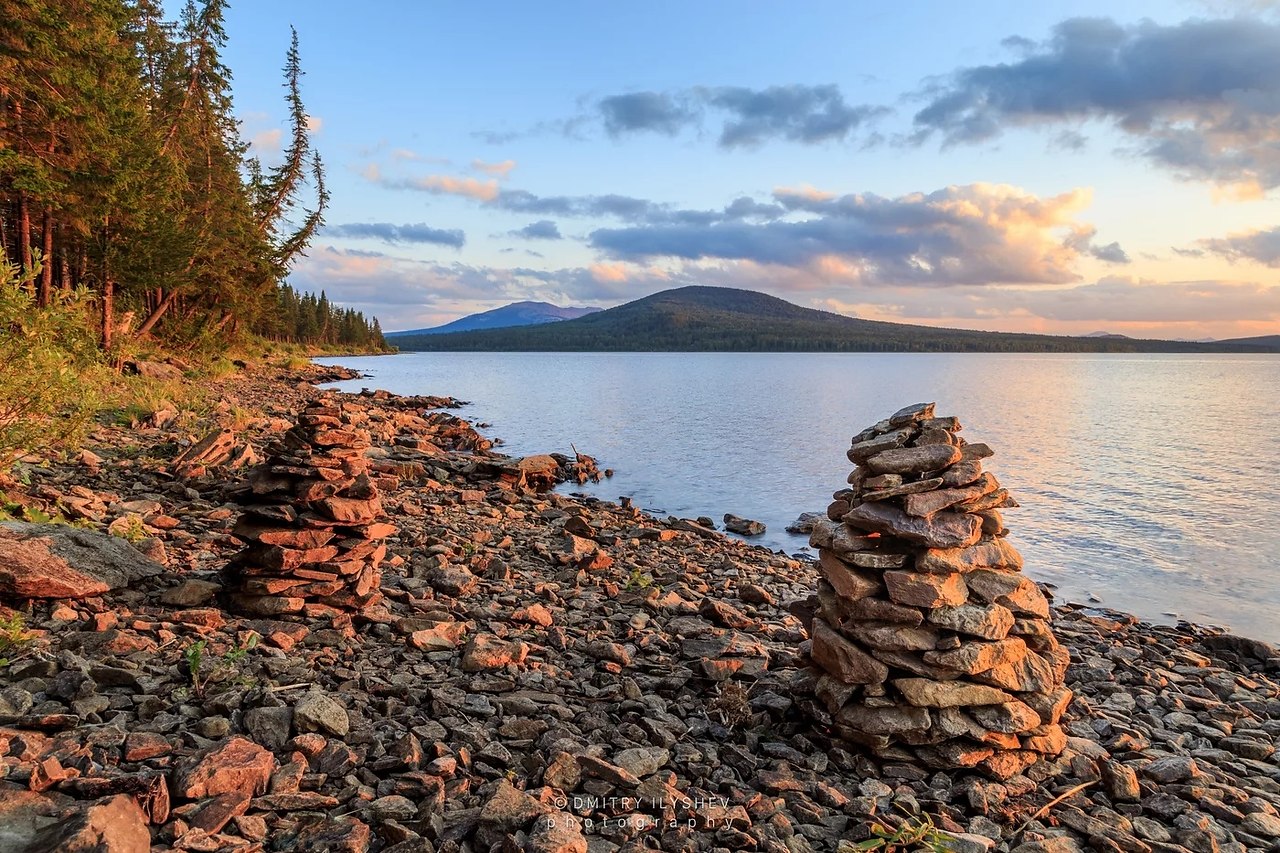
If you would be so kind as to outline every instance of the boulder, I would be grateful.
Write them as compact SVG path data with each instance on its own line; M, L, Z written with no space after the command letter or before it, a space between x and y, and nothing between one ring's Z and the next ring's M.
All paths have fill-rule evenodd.
M766 526L761 522L744 518L731 514L725 514L723 518L725 529L730 532L745 536L752 536L761 535L766 532Z
M84 598L127 587L137 580L162 574L164 567L147 558L125 540L95 531L61 525L0 522L0 594L23 598Z

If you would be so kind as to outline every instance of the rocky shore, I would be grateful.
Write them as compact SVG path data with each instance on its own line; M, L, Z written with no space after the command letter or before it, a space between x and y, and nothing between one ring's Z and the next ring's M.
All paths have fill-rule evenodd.
M1051 629L1068 654L1063 750L1001 780L979 768L936 770L889 751L876 755L841 737L811 689L809 633L787 605L809 598L823 577L817 566L723 536L691 520L651 518L628 506L546 492L552 482L592 475L585 457L502 457L443 398L321 392L312 383L337 378L331 367L299 372L260 367L219 381L223 422L197 425L160 412L129 426L102 426L79 457L27 466L0 490L31 519L61 515L75 525L0 525L0 662L0 851L530 851L568 853L627 851L992 850L1046 853L1077 851L1235 851L1280 849L1280 775L1273 744L1280 731L1280 655L1269 645L1190 625L1164 626L1072 605L1054 607ZM327 527L284 517L249 531L250 506L287 506L328 463L281 460L282 442L312 403L312 428L347 427L361 434L327 446L360 450L360 463L341 475L343 500L378 501L385 525L352 504L333 507L357 514ZM362 587L348 608L327 600L367 567L381 546L379 591ZM288 482L259 504L246 496L274 463ZM360 568L345 576L333 557L359 551ZM305 530L338 530L337 537L312 545ZM273 595L302 601L270 613ZM245 572L274 559L271 573ZM236 605L248 590L255 608Z

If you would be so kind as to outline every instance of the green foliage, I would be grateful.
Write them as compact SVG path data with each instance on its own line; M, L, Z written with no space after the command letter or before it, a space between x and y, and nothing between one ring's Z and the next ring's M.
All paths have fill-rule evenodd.
M242 645L231 649L210 661L205 657L209 642L203 639L194 641L183 650L183 657L186 672L194 697L203 698L210 684L227 681L236 671L240 663L257 644L258 636L254 634Z
M626 589L632 591L646 590L653 585L653 580L651 576L644 574L638 566L634 566L626 582Z
M124 524L112 524L111 529L111 534L135 544L147 538L148 535L143 521L140 516L132 514L124 517Z
M24 616L20 613L16 612L7 617L0 617L0 668L7 667L30 652L34 645L35 635L26 629Z
M94 411L95 399L85 386L104 371L85 314L88 301L82 293L57 294L50 307L36 311L32 296L22 288L22 282L39 273L39 268L24 273L0 257L0 465L6 466L24 452L39 451L77 441L84 434Z
M896 828L879 821L872 822L869 827L872 837L857 843L841 841L837 853L854 853L858 851L877 851L881 853L950 853L949 836L938 830L928 812L917 815L908 815Z

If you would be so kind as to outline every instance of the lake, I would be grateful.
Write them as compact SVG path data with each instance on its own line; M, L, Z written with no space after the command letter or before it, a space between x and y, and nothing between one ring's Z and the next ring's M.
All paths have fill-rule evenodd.
M617 472L612 480L573 489L613 500L625 495L654 514L721 518L727 512L764 521L769 532L751 541L793 553L807 546L807 538L783 532L802 511L821 511L852 468L845 456L852 435L909 403L935 399L939 415L958 415L968 441L987 441L997 452L987 465L1023 505L1004 514L1013 543L1024 554L1028 575L1058 587L1058 600L1102 604L1165 623L1182 619L1225 626L1248 636L1280 642L1280 361L1275 356L1043 354L412 353L392 356L321 359L367 372L371 378L338 383L340 389L382 388L396 393L449 395L472 402L460 414L492 425L485 434L502 439L511 455L580 450Z

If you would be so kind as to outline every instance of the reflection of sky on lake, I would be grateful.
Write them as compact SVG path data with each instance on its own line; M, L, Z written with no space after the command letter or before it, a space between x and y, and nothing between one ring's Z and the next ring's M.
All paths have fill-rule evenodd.
M1273 436L1280 423L1280 361L1275 356L924 354L560 354L440 353L332 360L371 373L373 378L339 384L348 391L372 386L400 393L448 394L473 402L462 414L489 423L508 453L569 452L570 443L618 472L614 479L583 490L612 500L625 494L652 512L720 518L726 511L764 521L770 532L754 541L794 553L807 541L782 529L802 511L820 511L851 469L844 455L852 434L908 403L936 399L939 414L958 415L970 441L988 441L997 452L988 465L1023 505L1005 513L1013 543L1025 553L1029 575L1059 585L1062 599L1083 601L1091 594L1106 604L1159 620L1169 613L1280 641L1280 523L1280 445Z

